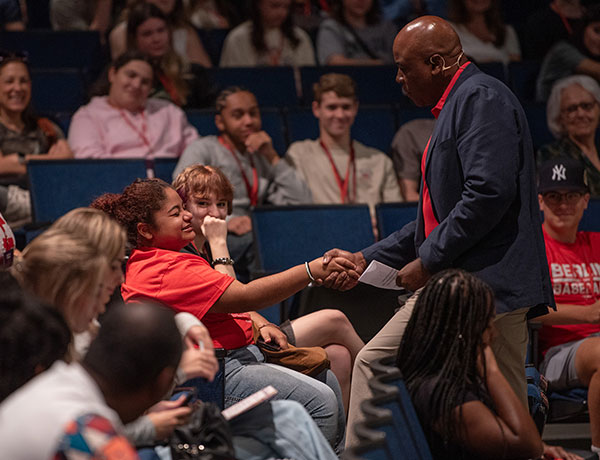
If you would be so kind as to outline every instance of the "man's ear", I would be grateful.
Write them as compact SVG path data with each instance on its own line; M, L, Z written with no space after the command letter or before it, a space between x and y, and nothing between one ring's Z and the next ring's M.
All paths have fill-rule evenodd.
M320 103L317 101L313 101L312 104L312 110L313 114L316 118L320 118Z
M540 211L543 211L543 196L540 194L538 194L538 200Z
M147 240L150 241L153 239L153 235L151 231L151 227L149 224L145 223L138 223L137 226L137 230L138 234Z
M215 116L215 124L219 132L221 133L225 131L225 127L223 122L222 115L219 113L218 112Z
M591 196L589 192L587 194L586 192L584 196L585 204L585 208L583 209L587 209L589 204L590 196Z
M429 63L431 66L431 71L432 75L438 75L442 73L442 70L444 66L444 60L441 55L437 54L433 54L429 59Z

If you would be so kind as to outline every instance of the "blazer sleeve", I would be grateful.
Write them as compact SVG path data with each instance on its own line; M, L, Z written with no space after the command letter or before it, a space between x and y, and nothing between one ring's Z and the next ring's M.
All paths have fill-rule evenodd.
M436 147L436 153L448 154L448 161L459 161L463 176L463 185L461 198L450 212L430 234L419 248L419 254L425 267L432 273L451 267L458 258L486 237L500 222L517 196L522 151L523 131L528 127L520 125L517 107L492 87L479 87L458 101L454 115L454 129L457 135ZM431 178L427 180L442 180L443 178Z
M399 270L405 265L416 258L415 243L415 235L416 221L412 221L386 238L366 248L361 251L368 264L373 260L376 260Z

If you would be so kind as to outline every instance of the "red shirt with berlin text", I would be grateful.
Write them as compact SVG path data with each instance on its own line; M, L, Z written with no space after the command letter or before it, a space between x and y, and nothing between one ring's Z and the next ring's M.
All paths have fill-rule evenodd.
M555 300L557 304L581 305L581 309L592 304L600 299L600 232L578 232L575 243L562 243L550 237L544 229L544 238ZM541 352L545 353L550 347L572 341L583 339L593 333L600 332L600 324L572 324L564 325L543 326L539 335Z

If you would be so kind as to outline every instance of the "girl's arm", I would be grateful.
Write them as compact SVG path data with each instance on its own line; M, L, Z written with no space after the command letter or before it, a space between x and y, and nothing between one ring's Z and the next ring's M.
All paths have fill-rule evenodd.
M485 345L483 354L486 364L486 379L487 387L496 409L497 415L480 401L470 401L455 409L455 413L457 420L462 406L462 423L459 429L460 442L466 446L467 450L483 458L539 458L543 452L543 445L536 427L528 411L518 398L499 369L495 358L489 345Z
M243 284L236 280L230 285L213 306L211 311L224 313L245 312L251 309L261 309L273 304L280 302L304 288L312 281L304 264L299 265L280 273L254 280L247 284ZM330 273L344 271L351 277L357 279L358 275L355 264L345 259L337 258L324 265L320 257L308 263L310 273L314 279L325 279Z

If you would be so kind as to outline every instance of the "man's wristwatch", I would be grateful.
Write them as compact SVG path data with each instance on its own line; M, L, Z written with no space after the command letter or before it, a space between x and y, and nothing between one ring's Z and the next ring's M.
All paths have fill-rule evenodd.
M18 159L19 164L23 164L23 166L26 162L26 155L24 153L18 152L17 151Z

